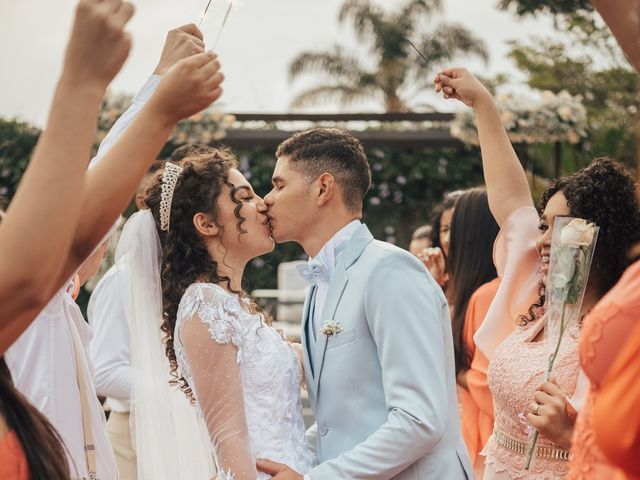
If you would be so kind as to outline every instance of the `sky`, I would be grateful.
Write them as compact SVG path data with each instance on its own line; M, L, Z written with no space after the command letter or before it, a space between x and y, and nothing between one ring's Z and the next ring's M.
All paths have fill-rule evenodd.
M231 13L215 50L219 55L226 78L220 108L227 112L251 112L274 113L286 112L293 95L307 85L314 83L312 78L290 83L287 74L288 63L302 50L326 50L338 42L357 49L357 44L350 27L338 25L337 13L344 0L241 0ZM0 0L0 116L25 120L40 126L45 124L50 102L61 67L65 47L73 16L76 0ZM443 0L444 12L434 23L442 20L461 23L487 43L491 56L488 66L476 61L462 60L456 63L484 76L500 72L513 75L514 81L523 79L506 57L508 40L554 33L549 17L519 19L507 12L500 12L495 7L496 0ZM110 87L112 92L134 94L152 72L158 60L167 31L182 24L199 21L208 0L133 0L137 11L129 26L134 44L129 59ZM208 47L212 49L228 4L228 0L214 0L202 27ZM455 106L450 102L435 101L436 108L450 112ZM377 0L383 7L391 9L401 0ZM336 105L327 105L310 111L339 111ZM376 111L377 105L370 104L355 110Z

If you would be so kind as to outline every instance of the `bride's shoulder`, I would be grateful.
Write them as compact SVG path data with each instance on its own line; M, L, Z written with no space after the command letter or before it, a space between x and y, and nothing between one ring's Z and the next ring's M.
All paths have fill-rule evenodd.
M185 291L181 300L178 312L178 318L190 317L198 313L203 320L211 320L216 317L232 315L237 316L241 309L240 300L238 296L229 292L223 288L215 284L209 283L192 283Z
M221 344L232 342L239 347L244 329L240 317L242 307L237 296L214 284L206 283L194 283L187 288L182 298L178 312L178 328L185 321L195 317L208 326L212 339Z

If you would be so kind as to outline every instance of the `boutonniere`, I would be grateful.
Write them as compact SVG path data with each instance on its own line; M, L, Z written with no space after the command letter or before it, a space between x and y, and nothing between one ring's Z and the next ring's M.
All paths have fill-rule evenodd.
M322 327L319 331L320 334L329 337L339 334L342 330L340 323L333 320L328 320L324 322Z

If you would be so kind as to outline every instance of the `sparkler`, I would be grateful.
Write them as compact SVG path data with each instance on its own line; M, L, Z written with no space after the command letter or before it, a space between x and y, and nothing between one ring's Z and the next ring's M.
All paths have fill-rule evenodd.
M234 0L229 0L229 4L223 21L219 31L216 39L214 43L213 49L214 51L216 47L221 36L223 30L226 24L232 9L234 2Z
M405 38L406 42L411 46L426 63L427 65L431 65L431 61L427 59L413 43L407 38Z
M200 28L204 20L211 5L213 1L214 0L209 0L207 4L203 14L198 25L198 28Z

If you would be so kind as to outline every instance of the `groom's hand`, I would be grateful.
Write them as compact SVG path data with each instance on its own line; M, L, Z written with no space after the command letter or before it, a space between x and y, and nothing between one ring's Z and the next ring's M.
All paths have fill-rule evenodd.
M303 480L303 476L299 474L286 465L265 459L257 459L256 466L257 464L257 469L270 475L272 475L272 480Z
M163 75L174 65L179 61L185 58L204 52L205 46L202 33L195 24L188 24L170 31L167 35L166 40L160 60L154 72L157 75Z

